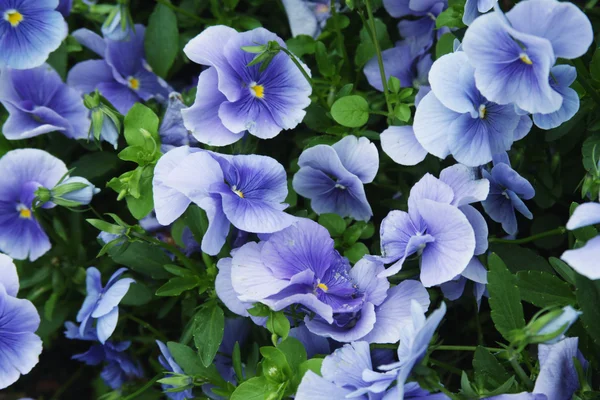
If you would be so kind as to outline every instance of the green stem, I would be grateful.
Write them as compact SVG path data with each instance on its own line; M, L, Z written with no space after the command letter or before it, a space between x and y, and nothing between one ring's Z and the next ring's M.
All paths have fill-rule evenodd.
M344 40L339 24L337 17L336 0L331 0L330 3L331 18L333 22L334 29L337 37L336 41L338 46L338 50L342 55L344 62L344 67L350 72L351 64L344 44Z
M515 358L511 358L510 363L513 368L523 383L526 385L529 390L532 390L534 386L533 383L530 378L519 364Z
M391 103L390 103L388 90L387 83L383 61L381 49L379 43L377 39L377 33L375 25L374 20L371 4L371 0L365 0L365 3L369 20L369 26L371 33L371 37L375 47L383 89L388 111L388 116L391 115L392 111Z
M478 346L470 346L450 345L442 345L434 347L434 351L436 350L451 351L476 351L476 350ZM502 352L507 350L502 348L487 347L483 347L487 350L491 352Z
M280 50L281 50L290 57L290 58L303 75L307 81L312 87L312 80L304 68L299 62L294 54L290 52L287 48L281 47L280 46Z
M478 344L483 346L484 340L480 319L479 314L479 310L477 301L475 298L474 302L475 306L475 320L477 331Z
M566 227L559 227L552 230L533 235L525 238L513 240L496 238L490 238L487 240L491 243L498 243L519 244L523 244L527 243L547 237L565 234L566 230Z
M156 2L161 4L169 8L175 12L186 16L199 22L204 24L208 24L212 22L210 20L199 17L188 11L184 9L177 7L172 4L167 0L155 0Z
M429 363L433 364L432 365L440 367L448 371L453 374L460 376L462 375L462 370L444 362L435 359L429 358Z
M159 373L138 390L124 398L121 400L131 400L135 399L141 394L150 388L164 375L163 373Z
M162 333L156 329L148 323L133 315L129 314L125 314L125 317L137 323L144 328L148 330L158 337L161 341L166 342L168 341L168 338Z
M588 78L588 71L585 65L582 60L579 58L572 61L577 71L577 80L585 89L587 94L590 95L597 104L600 105L600 96L593 86L589 83Z

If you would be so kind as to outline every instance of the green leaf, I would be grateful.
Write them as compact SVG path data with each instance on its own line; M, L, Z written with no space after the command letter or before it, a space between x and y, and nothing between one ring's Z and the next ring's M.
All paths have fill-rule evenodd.
M237 382L242 382L244 379L243 368L241 358L241 353L240 346L238 341L236 341L234 345L233 351L232 354L232 365L237 378Z
M288 319L282 311L276 312L272 311L267 321L266 327L271 333L275 334L281 338L285 340L288 336L290 328L290 323Z
M576 293L576 297L579 305L583 313L580 318L585 328L589 335L596 344L600 346L600 280L593 281L581 275L577 274L576 277L576 284L577 288Z
M374 45L370 33L370 28L363 26L359 34L360 42L356 50L355 59L355 63L357 67L362 67L371 59L376 56L375 46ZM386 24L379 19L375 17L374 22L377 39L382 50L392 47L392 43L389 37ZM409 82L403 82L404 86L408 86Z
M315 48L316 50L316 59L318 68L320 73L325 77L332 77L335 73L335 66L329 56L327 49L323 43L319 41L320 42L316 42Z
M551 265L555 270L556 272L560 274L563 279L572 285L575 285L576 274L573 269L561 260L554 257L549 257L549 261Z
M363 126L368 121L369 115L369 106L367 101L363 97L356 95L346 96L339 99L334 103L331 109L331 114L335 121L339 123L340 125L353 128Z
M399 120L405 122L409 121L411 117L411 113L410 106L402 103L397 105L394 109L394 116Z
M510 378L509 374L507 373L505 369L489 351L482 346L478 346L474 354L473 365L475 376L475 381L478 387L487 388L492 390L497 388Z
M128 208L132 215L138 220L143 218L149 214L154 208L152 179L154 174L154 166L138 167L139 168L143 168L138 187L139 189L139 194L138 199L131 195L126 196L126 200Z
M593 79L597 81L600 81L600 48L596 48L592 60L590 64L590 74Z
M58 49L51 53L47 59L47 63L54 68L56 72L60 75L64 81L67 75L68 61L68 55L66 41L63 41Z
M267 380L273 383L280 383L288 381L292 375L292 370L284 354L277 348L270 346L260 347L260 351L264 358L262 364L263 375L267 378Z
M263 376L252 378L244 382L236 388L231 397L230 400L264 400L269 392L269 385L266 378Z
M538 307L542 308L554 305L561 306L576 304L575 296L567 283L561 280L552 274L540 271L521 271L517 273L517 282L522 300L531 303Z
M496 254L491 254L489 258L488 288L489 296L489 302L491 310L491 316L495 326L505 339L510 340L510 332L525 326L525 322L519 289L516 284L517 279L508 269L500 257Z
M504 243L492 243L490 246L491 251L497 254L503 261L511 272L515 273L519 271L528 270L534 270L552 273L552 269L547 261L538 254L530 249L521 247L517 245Z
M162 286L156 291L156 296L178 296L185 291L190 290L198 286L200 282L198 277L178 277L172 278L166 283Z
M285 356L288 363L294 373L297 372L300 365L307 360L307 354L303 344L298 340L292 337L288 337L279 343L277 347Z
M139 281L136 281L136 284L130 285L129 289L120 304L124 305L137 306L141 306L151 301L153 297L152 291L144 284Z
M202 243L202 239L204 235L208 228L208 220L205 211L198 207L194 205L190 205L184 214L185 223L188 227L192 233L197 243Z
M316 50L316 42L311 36L305 35L299 35L286 41L286 43L288 50L298 57L308 54L314 54Z
M450 33L446 33L440 37L436 44L435 53L437 60L441 57L446 54L452 53L454 48L454 41L456 38L454 34Z
M138 146L146 148L149 152L153 150L158 151L154 146L160 147L160 140L158 135L159 119L157 115L150 109L140 103L135 103L125 117L124 122L125 127L124 134L126 140L129 146ZM154 143L151 142L153 138Z
M367 223L363 222L364 221L360 221L355 223L345 230L343 238L345 244L350 245L354 244L360 237L367 226Z
M102 152L97 152L85 154L75 162L70 164L70 167L75 169L74 174L90 180L101 177L118 168L120 162L115 153L107 151Z
M354 264L355 263L362 259L364 255L369 254L369 250L366 245L360 242L358 242L353 244L350 248L344 251L344 256L347 257L350 262Z
M188 376L196 376L206 378L212 383L221 386L225 386L225 383L221 377L214 364L210 365L208 368L203 366L198 355L194 350L187 346L176 342L168 342L167 346L172 356L176 362Z
M584 168L588 171L592 170L597 166L594 164L594 160L597 164L600 159L600 135L596 134L588 137L583 143L582 147L583 163Z
M141 242L132 242L123 250L122 246L113 247L108 252L114 262L128 267L137 272L150 276L155 279L163 279L170 278L170 274L163 269L163 265L171 264L172 262L168 255L159 247Z
M591 239L596 237L598 233L597 229L592 225L587 226L583 227L573 230L572 232L576 239L580 241L587 241ZM569 210L571 216L579 205L578 203L572 202ZM600 143L599 146L600 148Z
M149 19L145 34L145 49L146 59L156 74L166 79L168 73L174 62L179 50L179 35L176 15L170 8L164 5L157 4Z
M312 371L317 374L321 376L321 368L323 361L323 359L319 358L314 358L306 361L301 364L300 363L298 375L301 380L302 378L308 370Z
M87 219L86 222L87 222L98 230L112 234L119 235L123 234L125 230L122 226L112 224L103 220L97 219Z
M461 28L465 26L462 20L462 11L458 8L450 7L438 15L436 19L436 28L439 29L443 27L456 28Z
M195 318L194 341L204 367L208 367L212 362L217 352L223 338L224 326L224 312L215 302L204 307L196 314Z
M327 213L325 214L321 214L318 219L318 223L327 229L332 237L337 237L341 236L344 232L346 228L346 223L343 218L336 214Z

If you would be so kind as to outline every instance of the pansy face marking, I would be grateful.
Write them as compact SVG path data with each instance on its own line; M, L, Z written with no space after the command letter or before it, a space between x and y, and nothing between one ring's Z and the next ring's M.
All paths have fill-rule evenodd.
M4 19L10 23L12 27L16 28L23 20L24 18L22 14L16 10L14 9L10 9L12 10L7 10L4 14Z

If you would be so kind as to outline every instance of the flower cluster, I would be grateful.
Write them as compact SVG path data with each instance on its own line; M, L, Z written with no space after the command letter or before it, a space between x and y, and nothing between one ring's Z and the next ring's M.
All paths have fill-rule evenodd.
M9 398L98 398L106 400L142 398L194 399L400 400L404 399L589 400L598 397L600 256L600 50L593 44L600 17L592 0L583 6L555 0L284 0L275 8L269 0L207 2L158 0L151 11L130 0L0 0L0 385Z

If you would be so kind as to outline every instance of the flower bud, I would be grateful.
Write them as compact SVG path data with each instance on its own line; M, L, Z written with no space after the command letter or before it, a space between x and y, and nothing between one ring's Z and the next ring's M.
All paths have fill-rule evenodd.
M566 306L561 309L557 309L548 312L533 320L528 326L533 334L529 339L529 343L536 343L553 344L563 339L566 332L582 313L570 306Z
M115 41L119 41L128 40L133 25L128 6L122 3L115 6L101 27L102 34L107 39Z
M69 177L62 182L51 191L51 201L59 205L68 206L73 206L88 205L91 201L94 195L101 191L97 188L86 179L81 177Z

